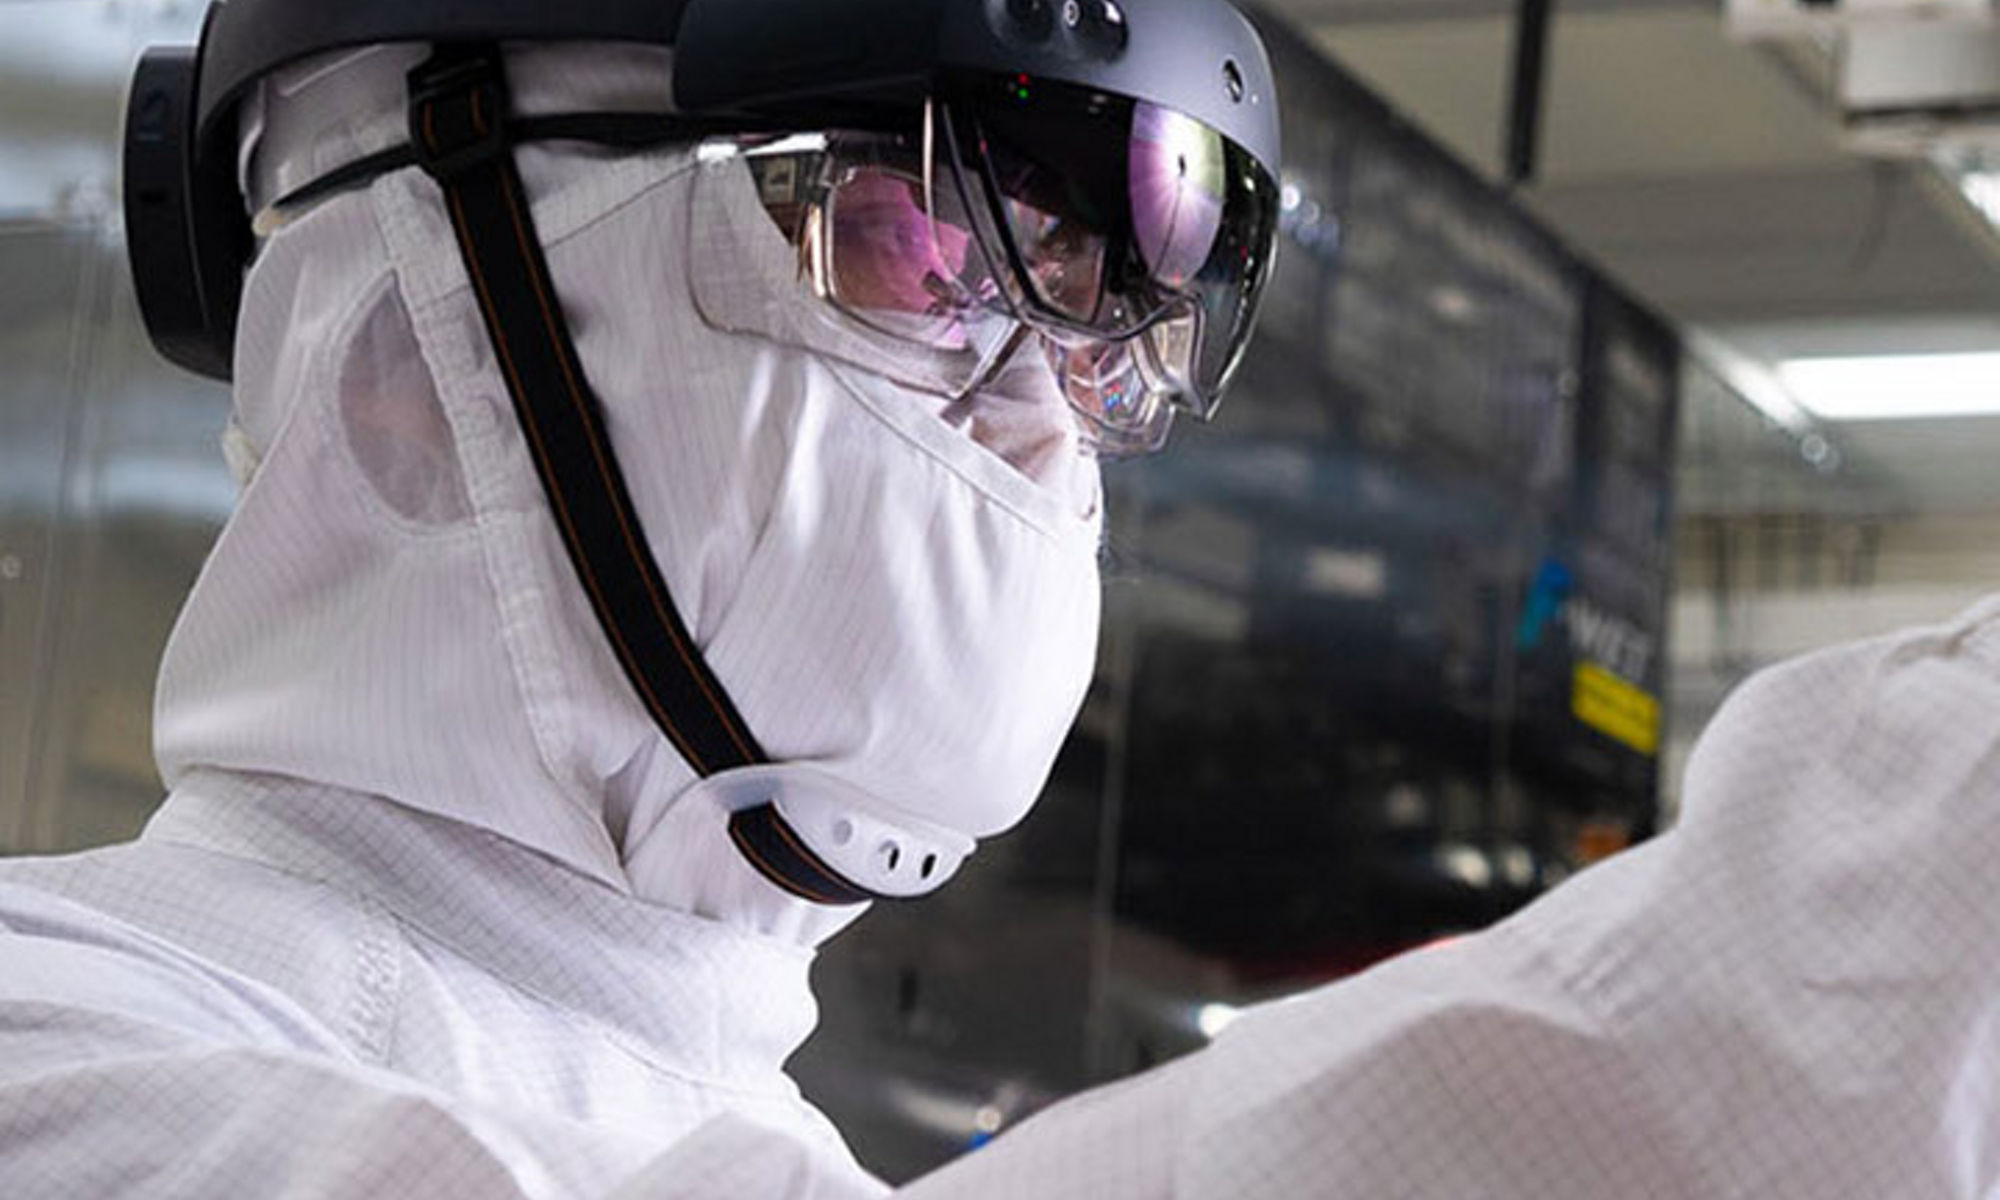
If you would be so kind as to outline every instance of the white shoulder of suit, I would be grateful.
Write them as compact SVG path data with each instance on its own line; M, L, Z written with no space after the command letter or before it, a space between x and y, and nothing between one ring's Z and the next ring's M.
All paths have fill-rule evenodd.
M1987 604L1953 623L1816 654L1753 678L1725 707L1695 752L1676 829L1586 873L1490 932L1399 959L1334 987L1249 1012L1206 1051L1063 1104L901 1193L920 1200L1410 1196L1500 1198L1985 1197L2000 1183L2000 908L1991 885L2000 839L2000 605ZM838 1198L882 1191L810 1128L718 1108L655 1143L461 1088L440 1088L354 1059L326 1021L169 943L28 886L0 890L0 1194L260 1194Z

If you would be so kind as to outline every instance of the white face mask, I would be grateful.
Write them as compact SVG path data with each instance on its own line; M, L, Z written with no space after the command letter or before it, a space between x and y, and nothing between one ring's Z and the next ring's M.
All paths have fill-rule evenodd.
M1029 416L999 433L941 400L823 355L717 330L702 320L680 285L701 230L689 228L688 160L587 158L529 147L520 156L550 261L657 562L707 659L778 767L698 785L632 696L572 575L514 421L434 188L409 172L298 218L268 244L247 290L237 408L265 460L188 607L162 675L158 747L169 781L197 767L267 771L345 787L483 827L661 903L776 935L814 941L853 916L796 901L754 873L728 841L726 807L771 798L814 847L861 882L888 840L909 845L906 875L939 850L930 877L876 890L896 895L941 883L952 851L1017 823L1037 796L1092 674L1098 614L1095 464L1047 445L1048 425ZM404 424L374 420L387 388L436 415ZM1025 374L1008 384L1028 415L1045 399ZM533 104L532 68L516 89Z
M620 363L600 384L640 510L662 564L707 560L703 575L667 568L676 598L694 615L709 662L778 766L719 777L671 800L656 792L634 813L633 834L678 807L660 838L679 846L688 819L715 820L715 809L773 800L804 841L851 880L885 894L915 894L941 884L975 840L1013 826L1031 806L1089 683L1098 623L1096 463L1077 451L1071 413L1038 355L1020 355L977 402L954 404L833 356L718 330L672 291L647 312L658 337L651 347L597 347L579 333L584 361ZM697 271L712 268L721 230L690 218L690 177L667 180L592 233L594 246L658 246L685 229ZM555 250L556 271L573 252L576 273L633 293L656 288L663 265L648 254L595 257L581 242ZM747 190L741 196L758 252L734 259L738 271L790 269L789 250ZM627 840L628 864L655 876L653 838ZM654 402L644 381L670 374L676 386ZM682 277L670 257L664 277Z

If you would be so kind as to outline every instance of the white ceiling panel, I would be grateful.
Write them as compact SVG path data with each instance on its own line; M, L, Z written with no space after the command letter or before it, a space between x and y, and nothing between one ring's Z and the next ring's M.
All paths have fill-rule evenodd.
M1623 177L1789 168L1845 162L1828 119L1762 53L1729 42L1714 11L1676 9L1573 13L1560 5L1552 29L1540 176L1549 185ZM1513 20L1499 15L1372 24L1339 24L1314 27L1316 42L1444 143L1491 175L1497 173L1512 70Z

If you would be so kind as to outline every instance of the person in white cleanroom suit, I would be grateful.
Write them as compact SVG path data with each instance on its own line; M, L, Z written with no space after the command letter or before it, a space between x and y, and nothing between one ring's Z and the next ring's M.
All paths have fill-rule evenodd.
M663 740L609 654L550 521L434 184L408 170L290 216L262 248L244 296L231 446L246 488L173 633L159 684L155 746L172 794L137 844L0 872L0 1195L600 1196L637 1173L654 1196L850 1195L878 1190L780 1069L817 1019L806 976L816 946L862 911L795 900L746 866L715 802ZM898 804L968 838L1013 825L1036 796L1094 670L1098 479L1047 365L1024 355L976 422L945 420L942 401L851 365L878 352L829 342L820 353L711 329L691 297L766 313L762 284L791 286L797 262L740 165L703 172L688 149L630 156L528 146L518 154L584 361L589 363L655 553L695 635L774 758ZM253 210L324 170L405 137L404 75L425 51L411 47L307 64L276 77L252 106L243 161ZM517 105L527 113L671 109L666 53L640 48L554 48L511 56Z
M410 170L269 223L243 311L233 452L247 487L174 636L161 679L156 739L172 796L136 845L0 868L0 1196L862 1197L882 1194L780 1069L815 1021L806 975L813 949L857 913L793 899L742 863L703 784L663 746L605 651L553 534L433 187ZM1723 712L1692 765L1679 829L1583 876L1492 932L1411 956L1326 991L1250 1012L1201 1054L1057 1107L907 1190L910 1196L978 1200L1296 1197L1976 1197L1996 1194L2000 910L1989 881L2000 851L2000 607L1950 625L1822 655L1753 681ZM884 798L962 838L1010 826L1035 796L1091 672L1097 616L1095 471L1044 369L1025 359L970 417L893 378L904 368L807 320L789 341L721 331L794 261L741 173L679 151L621 157L529 147L520 154L551 261L661 564L711 660L777 759ZM253 104L243 164L253 207L400 135L402 57L383 51L286 73ZM521 51L512 66L524 109L664 105L663 61L646 51Z

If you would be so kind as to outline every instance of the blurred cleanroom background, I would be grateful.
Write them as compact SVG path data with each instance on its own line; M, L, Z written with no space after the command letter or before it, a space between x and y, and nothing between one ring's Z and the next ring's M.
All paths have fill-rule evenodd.
M1242 1005L1357 970L1384 955L1487 924L1583 867L1671 824L1687 746L1730 689L1756 668L1816 644L1952 614L2000 581L2000 325L2000 37L1989 0L1560 0L1541 43L1523 0L1271 0L1264 13L1288 110L1285 242L1261 337L1219 425L1185 431L1163 459L1115 469L1109 620L1098 682L1039 814L927 904L881 910L827 950L818 973L826 1021L797 1068L878 1170L900 1177L965 1149L1057 1095L1197 1047ZM140 46L194 36L201 10L193 0L0 0L0 740L0 853L72 849L132 835L161 796L147 746L153 667L177 607L234 498L217 446L227 395L164 367L141 341L123 262L114 145L125 78ZM1521 46L1545 48L1538 121L1513 124Z

